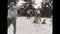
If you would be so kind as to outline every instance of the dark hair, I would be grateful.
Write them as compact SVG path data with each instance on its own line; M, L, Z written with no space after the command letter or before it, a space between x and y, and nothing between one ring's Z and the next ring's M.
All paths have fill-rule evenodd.
M46 19L43 20L46 21Z
M10 4L10 7L12 7L14 6L14 2L10 2L9 6Z

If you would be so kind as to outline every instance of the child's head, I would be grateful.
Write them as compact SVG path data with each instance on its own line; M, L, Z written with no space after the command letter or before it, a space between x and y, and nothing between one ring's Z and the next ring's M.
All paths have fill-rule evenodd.
M14 6L14 2L11 2L10 5L10 7L13 7Z
M46 21L46 19L43 20Z

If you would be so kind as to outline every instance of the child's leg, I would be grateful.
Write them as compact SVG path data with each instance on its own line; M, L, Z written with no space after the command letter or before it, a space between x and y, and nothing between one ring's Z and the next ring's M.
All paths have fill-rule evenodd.
M41 16L42 15L38 14L38 18L41 23Z
M35 11L34 15L35 13L35 17L34 22L37 23L39 22L37 22L38 20L37 13Z
M14 29L14 34L16 33L16 18L12 18L12 22Z
M30 14L26 17L29 19L30 19Z
M14 30L14 34L16 33L16 22L15 20L13 24Z
M7 23L8 21L7 27L8 25L7 29L8 29L12 22L10 18L7 18Z

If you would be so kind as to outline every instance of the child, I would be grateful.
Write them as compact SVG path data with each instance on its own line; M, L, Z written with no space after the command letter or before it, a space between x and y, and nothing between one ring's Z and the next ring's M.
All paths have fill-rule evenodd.
M42 24L46 24L46 21L45 23L46 19L44 19L42 23Z
M14 34L16 33L16 23L17 11L16 7L14 6L14 2L11 2L10 4L10 8L8 10L8 18L7 16L8 22L8 28L12 23L14 27Z
M29 18L29 20L32 15L32 10L28 10L27 13L30 15L26 18Z

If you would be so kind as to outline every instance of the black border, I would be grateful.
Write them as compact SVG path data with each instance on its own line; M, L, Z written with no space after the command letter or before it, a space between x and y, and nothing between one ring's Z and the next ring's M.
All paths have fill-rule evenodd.
M58 9L60 9L56 7L59 7L59 3L58 0L54 1L56 0L53 0L53 34L59 34L60 32L59 31L59 27L60 23L59 25L60 21L59 17L60 19L59 14L60 16L59 12L60 13Z
M7 0L0 0L0 34L7 34Z

